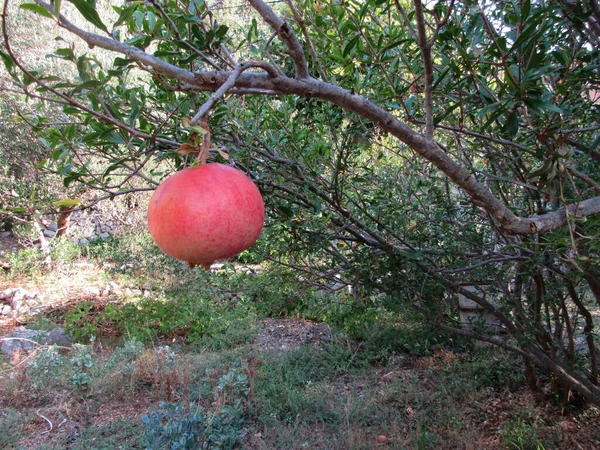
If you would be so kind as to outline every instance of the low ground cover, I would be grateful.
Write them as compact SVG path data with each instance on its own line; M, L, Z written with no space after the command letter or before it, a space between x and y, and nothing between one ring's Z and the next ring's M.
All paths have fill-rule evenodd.
M188 269L186 265L173 262L153 248L147 235L140 234L93 242L85 248L69 242L54 246L49 255L32 250L9 255L6 262L13 267L2 279L0 289L26 284L28 288L47 293L40 314L10 319L41 330L63 325L76 339L68 348L37 344L30 353L0 359L0 448L28 449L239 448L257 449L486 448L537 449L592 448L600 445L599 411L593 407L583 408L549 400L538 402L527 391L519 360L495 348L474 349L470 343L440 334L407 311L390 312L372 301L366 309L357 308L352 298L304 289L298 277L275 267L230 265L211 272Z

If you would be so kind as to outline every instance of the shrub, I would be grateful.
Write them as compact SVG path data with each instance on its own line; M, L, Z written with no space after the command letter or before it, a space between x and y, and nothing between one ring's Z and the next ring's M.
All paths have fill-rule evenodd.
M214 412L207 411L203 408L191 405L186 413L181 406L168 403L161 403L160 409L153 411L148 415L143 415L142 420L146 426L145 441L148 450L162 450L166 449L177 450L232 449L238 447L242 441L244 420L237 409L230 407L223 407L220 411Z

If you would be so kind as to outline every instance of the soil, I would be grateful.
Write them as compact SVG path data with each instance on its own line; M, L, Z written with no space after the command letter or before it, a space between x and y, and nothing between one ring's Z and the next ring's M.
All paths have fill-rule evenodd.
M263 323L263 327L257 338L256 345L258 349L263 351L282 350L292 350L307 345L317 346L324 342L331 342L333 338L331 330L329 326L325 324L312 322L307 320L279 319L266 318Z

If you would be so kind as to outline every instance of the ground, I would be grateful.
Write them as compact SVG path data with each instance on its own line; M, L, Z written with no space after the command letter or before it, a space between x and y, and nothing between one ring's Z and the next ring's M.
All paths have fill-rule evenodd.
M389 343L354 340L330 325L293 314L265 317L248 309L256 294L248 295L250 303L242 301L235 277L185 270L190 278L180 285L175 276L173 290L159 293L156 282L120 276L139 270L121 262L78 259L68 264L52 257L33 275L27 271L0 278L0 291L13 286L43 293L43 312L35 317L2 318L0 324L3 334L20 324L36 327L64 325L67 315L81 305L92 305L75 325L82 327L101 316L111 304L121 315L99 323L99 338L91 344L60 352L60 366L57 370L39 347L33 354L0 359L0 448L51 450L74 449L145 448L142 416L158 409L162 401L203 407L205 411L219 413L237 404L243 416L240 446L249 449L415 449L585 449L600 448L600 413L597 407L580 408L551 401L537 402L525 388L515 357L487 350L468 351L441 343L420 347L420 340L406 333L407 344L390 354L379 351ZM177 323L131 355L127 337L119 327L119 320L137 321L136 310L149 322L157 307L178 300L168 292L177 292L185 309L208 321L198 340L189 338L196 330L191 323L179 323L168 310L155 323L142 325L162 330L170 319ZM191 300L203 289L210 291L209 317ZM266 302L272 280L268 279L261 285L262 302ZM143 304L155 296L166 301ZM217 290L220 275L227 281ZM291 298L282 296L286 306ZM133 334L141 328L128 328Z

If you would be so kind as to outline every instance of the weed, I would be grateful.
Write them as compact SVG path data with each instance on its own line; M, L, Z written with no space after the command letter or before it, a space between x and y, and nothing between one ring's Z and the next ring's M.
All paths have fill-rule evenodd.
M446 386L453 386L458 389L457 395L461 396L460 388L466 386L471 390L476 390L488 388L498 392L503 391L514 391L525 385L525 379L522 366L522 361L507 352L500 349L481 349L462 355L453 363L444 368L440 373Z
M332 421L336 418L326 400L327 397L323 382L334 379L348 369L348 362L352 357L351 351L346 348L332 345L326 348L301 348L282 355L275 354L264 357L256 378L256 403L261 414L291 423L298 417L302 417L304 421Z
M74 306L65 314L65 330L72 335L75 340L79 342L87 342L98 334L98 328L94 318L96 306L93 302L82 302Z
M73 450L115 450L146 449L145 445L143 432L144 430L138 420L124 419L118 419L111 423L106 425L97 425L86 428L83 428L74 434L65 436L61 436L57 443L44 445L40 447L35 447L39 450L62 450L66 448Z
M13 448L18 440L25 424L24 416L16 410L11 408L10 408L0 410L0 448L6 449Z
M35 356L29 360L27 373L31 382L32 387L38 391L44 390L50 387L58 385L64 376L65 367L67 360L59 354L58 348L54 346L40 348Z
M521 417L517 417L504 425L501 434L505 447L511 450L545 450L543 443L539 440L535 425L530 423Z
M90 373L95 364L95 357L94 357L92 348L93 347L79 344L74 344L72 349L76 352L69 360L72 372L70 376L70 380L75 389L79 392L87 390L92 379L91 374Z

